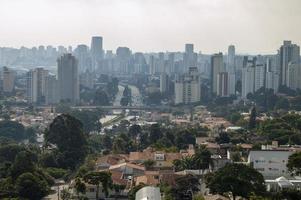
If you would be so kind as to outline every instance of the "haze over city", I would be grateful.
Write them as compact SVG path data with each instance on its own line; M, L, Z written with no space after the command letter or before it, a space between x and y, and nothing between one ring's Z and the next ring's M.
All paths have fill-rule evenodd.
M301 15L300 10L301 4L300 0L254 0L250 1L242 0L185 0L109 0L29 0L1 0L0 16L1 31L0 46L15 47L25 46L30 47L40 45L71 45L75 47L79 44L90 44L90 35L102 35L105 39L103 48L115 50L119 46L128 46L135 52L181 51L184 43L194 43L196 51L201 51L205 53L226 52L228 44L236 44L238 53L263 54L273 54L283 40L292 40L299 44L301 43L300 37L301 33L300 25Z
M301 200L301 58L300 54L301 36L301 0L0 0L0 199L9 200L227 200Z

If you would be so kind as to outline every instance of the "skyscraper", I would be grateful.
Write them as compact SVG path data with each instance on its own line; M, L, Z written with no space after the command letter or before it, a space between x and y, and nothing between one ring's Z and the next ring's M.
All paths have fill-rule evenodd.
M71 54L64 54L64 55L60 57L57 61L58 67L58 78L59 96L59 100L62 101L66 101L75 104L80 101L79 100L79 83L78 66L78 62L76 58Z
M103 58L103 38L99 36L94 36L93 38L92 36L91 47L91 52L92 62L93 70L94 70L98 67L99 63Z
M11 92L14 90L15 82L15 72L10 69L7 67L3 67L2 75L3 77L3 91L6 92L10 93Z
M93 71L92 68L90 58L88 53L89 49L90 48L86 45L82 44L80 46L79 44L75 50L75 55L78 61L79 72L81 73L86 71L87 70L91 72Z
M189 67L189 72L179 77L178 78L175 83L175 104L187 104L199 102L201 98L201 86L200 77L198 73L198 71L196 67L191 67L190 69Z
M217 53L219 54L214 54L211 58L211 90L213 94L216 94L217 92L217 77L219 73L224 72L225 72L223 58L223 54L221 53Z
M227 63L227 69L226 69L228 73L235 73L235 47L234 45L230 45L228 48Z
M37 69L30 70L27 74L27 98L29 102L34 103L39 103L37 104L45 103L46 97L46 79L48 75L48 71L43 69L44 68L35 68Z
M188 71L190 67L197 67L197 55L198 54L194 53L194 45L192 44L185 44L185 49L184 58L183 62L184 60L184 68L186 72Z
M280 53L280 84L283 85L288 86L287 76L288 68L289 63L296 64L300 66L300 48L298 45L294 44L293 45L291 41L284 41L283 45L280 48L279 55Z
M255 90L255 67L256 59L249 60L247 56L245 57L244 58L244 66L242 70L242 95L240 95L244 98L246 98L249 93L253 94Z
M166 73L162 73L160 76L160 92L163 93L167 92L169 88L169 77Z
M229 80L228 73L226 72L222 72L217 75L217 96L224 97L230 96L229 95Z

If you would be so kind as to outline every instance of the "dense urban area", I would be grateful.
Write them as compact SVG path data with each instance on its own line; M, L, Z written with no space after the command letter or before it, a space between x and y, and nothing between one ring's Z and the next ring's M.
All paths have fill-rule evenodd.
M47 46L12 48L0 47L1 80L0 105L0 199L11 200L67 200L71 199L92 200L106 199L137 200L236 200L240 199L257 200L301 200L301 78L300 47L290 41L284 41L272 55L245 55L236 53L234 44L229 46L227 52L208 55L196 51L193 44L186 44L177 52L165 52L153 53L133 52L127 47L118 47L116 51L104 50L102 36L93 36L90 45L80 44L75 48Z

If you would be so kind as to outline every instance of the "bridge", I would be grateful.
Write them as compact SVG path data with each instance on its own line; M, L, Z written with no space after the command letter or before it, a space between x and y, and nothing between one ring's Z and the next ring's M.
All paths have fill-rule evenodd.
M72 109L81 109L85 110L94 109L111 110L149 110L147 111L160 110L158 111L163 110L169 109L172 107L168 106L71 106ZM55 106L39 106L36 108L45 109L50 109L54 107Z

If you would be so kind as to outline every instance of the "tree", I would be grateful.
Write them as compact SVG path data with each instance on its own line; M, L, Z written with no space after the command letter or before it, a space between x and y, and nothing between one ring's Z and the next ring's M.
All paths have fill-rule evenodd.
M17 141L21 141L25 139L27 139L25 133L25 129L23 125L18 122L14 121L4 120L5 121L0 121L0 137L4 137L16 140Z
M175 196L175 199L184 199L188 198L191 199L195 193L199 191L199 187L200 183L198 178L196 176L192 175L185 175L187 176L183 176L176 179L176 184L174 188L172 189L173 191L173 196Z
M201 169L206 170L204 169L209 169L209 166L213 166L213 160L211 159L211 155L212 155L210 151L204 146L200 146L196 151L195 155L193 156L197 166L197 169Z
M16 191L18 192L19 196L26 199L35 200L39 200L43 197L48 194L49 190L47 183L45 181L39 180L39 178L33 174L31 173L24 173L17 178L16 183Z
M19 176L19 175L24 173L29 172L33 173L35 170L36 169L35 162L37 162L37 157L34 153L27 151L22 151L17 154L14 162L12 166L12 171L11 169L12 177L15 178Z
M130 137L135 139L141 132L142 130L140 125L135 124L131 126L130 125L129 132Z
M112 188L112 183L111 174L108 172L91 172L87 174L83 177L84 181L88 183L96 186L96 199L99 199L99 190L100 184L102 184L103 192L104 192L106 197L107 197L109 192L109 188Z
M254 106L251 111L249 122L249 126L248 124L249 129L254 129L256 126L256 114L257 116L256 112L256 108Z
M99 119L102 115L102 112L97 111L81 110L75 110L71 112L70 115L78 119L82 122L83 126L83 129L85 133L88 133L92 131L97 131L99 130L99 126L100 124Z
M87 142L86 140L86 136L83 131L83 126L81 122L77 119L67 114L62 114L54 119L53 121L45 132L45 144L53 144L57 147L60 154L58 158L59 167L64 168L68 168L75 169L76 165L83 161L87 150L86 146Z
M78 178L77 177L75 181L75 185L74 187L76 191L78 197L79 199L80 194L85 194L86 192L86 187L85 183L84 183Z
M120 101L120 105L123 106L128 106L129 104L130 103L128 98L126 97L122 97Z
M93 101L95 105L106 106L110 104L110 101L108 96L107 93L100 88L98 89L97 89L94 97L94 101Z
M289 156L288 162L287 165L289 172L293 175L301 175L301 152L296 152L298 153L295 153Z
M143 166L144 165L146 169L150 169L155 165L155 161L153 160L147 160L143 162Z
M62 200L70 200L71 198L71 194L67 188L64 188L61 192L60 196Z
M71 112L72 110L71 108L68 104L64 103L60 103L55 107L55 111L58 113L62 113L66 114Z
M228 164L213 174L206 177L206 182L212 193L222 194L227 192L231 192L234 200L235 200L238 195L242 197L247 198L253 193L257 195L262 195L266 191L264 179L262 175L252 167L242 164Z
M138 191L142 188L146 186L148 186L143 183L139 183L139 184L131 188L132 189L128 192L128 196L129 200L135 200L135 196Z

